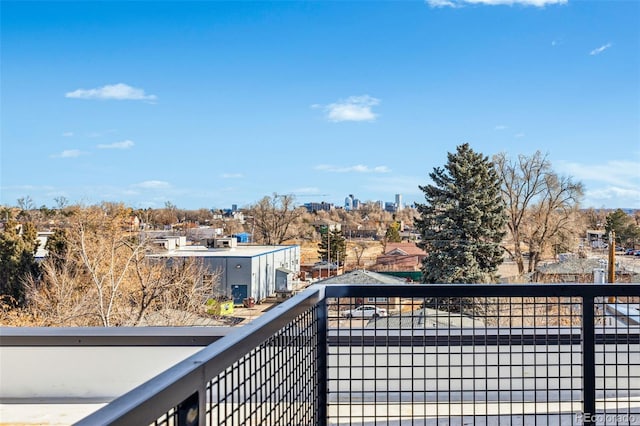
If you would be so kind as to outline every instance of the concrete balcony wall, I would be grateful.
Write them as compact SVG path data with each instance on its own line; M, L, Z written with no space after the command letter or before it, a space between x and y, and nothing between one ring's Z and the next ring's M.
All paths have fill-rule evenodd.
M161 327L100 329L82 328L73 329L59 328L0 328L0 402L4 403L37 401L74 401L107 402L125 393L200 350L227 333L226 329L211 327L169 328Z
M76 400L109 401L123 394L196 352L201 348L195 347L1 347L0 352L0 401L41 399L48 400Z

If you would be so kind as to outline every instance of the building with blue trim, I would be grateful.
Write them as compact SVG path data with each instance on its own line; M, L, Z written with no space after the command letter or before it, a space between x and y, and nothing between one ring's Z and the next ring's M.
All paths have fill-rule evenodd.
M166 244L165 239L158 243L164 248L158 252L147 255L151 257L175 259L182 258L201 258L211 276L220 273L220 283L216 286L216 292L234 299L234 304L242 304L244 299L251 297L258 302L275 295L279 292L292 291L292 281L298 277L300 270L300 246L294 245L267 246L261 245L238 245L236 237L215 239L211 247L187 245L181 245L186 240L180 240ZM206 275L202 281L207 282Z

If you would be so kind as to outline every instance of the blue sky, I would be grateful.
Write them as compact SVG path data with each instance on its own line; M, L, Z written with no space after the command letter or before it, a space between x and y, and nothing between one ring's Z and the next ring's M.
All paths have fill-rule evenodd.
M392 201L398 192L408 202L425 200L417 186L429 183L428 173L446 162L446 155L464 142L488 156L501 152L530 155L537 150L547 153L555 171L581 181L587 187L583 207L640 208L640 1L514 0L433 0L429 1L283 2L30 2L1 1L1 143L0 204L15 205L18 198L30 196L36 205L55 206L54 198L63 196L73 203L124 202L134 207L162 207L168 201L182 208L224 208L248 205L271 193L294 194L298 202L325 201L341 205L349 193L362 200Z

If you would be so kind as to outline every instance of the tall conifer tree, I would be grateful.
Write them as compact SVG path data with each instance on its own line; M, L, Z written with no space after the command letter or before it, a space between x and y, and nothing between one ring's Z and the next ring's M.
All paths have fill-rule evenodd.
M320 243L318 245L318 253L322 261L329 261L333 263L339 263L339 265L344 265L346 258L346 240L341 230L333 230L329 231L328 228L326 231L321 233Z
M416 204L419 216L415 224L423 239L418 245L428 253L422 265L423 283L482 283L495 282L497 278L497 268L502 263L503 249L500 244L505 234L505 215L500 190L500 180L492 163L484 155L474 152L467 143L457 147L456 153L448 153L448 161L444 168L436 167L429 175L434 184L419 187L425 194L425 204Z
M0 232L0 298L9 298L5 300L10 304L17 305L24 305L25 297L25 280L30 276L38 276L38 265L35 259L35 254L38 247L37 232L35 227L31 222L27 222L19 226L15 220L9 219L5 224L3 232Z

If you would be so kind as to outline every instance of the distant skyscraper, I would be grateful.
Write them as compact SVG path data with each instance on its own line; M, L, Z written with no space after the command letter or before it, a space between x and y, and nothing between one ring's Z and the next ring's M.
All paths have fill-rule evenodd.
M352 194L348 194L350 195L345 198L345 202L344 206L345 210L349 211L353 209L354 207L354 199Z
M401 194L397 194L395 196L395 200L397 212L403 209L402 199L402 195Z

